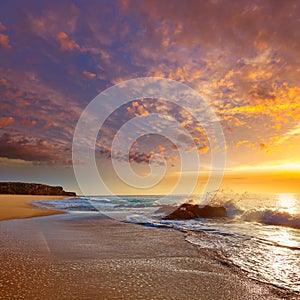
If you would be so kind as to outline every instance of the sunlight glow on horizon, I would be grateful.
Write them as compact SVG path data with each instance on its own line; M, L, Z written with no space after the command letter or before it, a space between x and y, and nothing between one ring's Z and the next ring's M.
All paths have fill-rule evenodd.
M277 206L278 204L278 209L283 210L281 211L287 212L291 214L296 214L297 212L296 205L297 203L297 199L295 198L293 194L285 193L280 193L282 194L278 194L278 201Z
M229 172L234 171L232 172L239 171L244 171L248 172L257 171L261 172L268 171L282 171L282 173L285 173L291 171L299 171L300 173L300 163L284 163L282 164L267 165L247 166L241 166L227 169L225 172L227 171Z

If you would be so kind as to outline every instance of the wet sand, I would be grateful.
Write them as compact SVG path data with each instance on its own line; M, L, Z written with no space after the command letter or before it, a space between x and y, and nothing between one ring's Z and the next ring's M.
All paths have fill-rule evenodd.
M38 208L29 202L32 200L48 200L61 199L66 197L58 196L51 196L29 195L0 195L0 221L2 220L19 219L35 217L40 216L44 216L62 213L61 211L50 210Z
M198 299L281 299L285 297L292 299L292 294L288 295L269 285L258 283L246 277L244 273L217 260L214 252L210 250L204 250L185 241L183 233L174 230L153 228L119 222L99 214L66 214L47 217L5 221L0 222L0 299Z

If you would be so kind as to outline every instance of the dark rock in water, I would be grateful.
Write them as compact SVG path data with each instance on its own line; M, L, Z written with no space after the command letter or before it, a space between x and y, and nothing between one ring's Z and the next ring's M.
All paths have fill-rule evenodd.
M201 207L198 205L190 204L186 203L184 204L183 204L178 208L170 214L163 218L165 220L176 220L174 219L182 220L200 218L208 218L223 217L227 217L227 212L225 208L223 207L216 207L208 205Z
M69 196L76 196L76 192L65 192L61 186L51 186L43 184L30 183L16 182L0 182L0 194L13 194L34 195L48 195Z
M175 207L170 205L163 205L159 207L160 208L156 210L155 213L156 214L168 215L172 213L174 211Z

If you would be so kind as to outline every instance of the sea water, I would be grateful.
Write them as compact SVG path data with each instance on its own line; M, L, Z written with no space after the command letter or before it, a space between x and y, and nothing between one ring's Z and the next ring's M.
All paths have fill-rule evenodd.
M34 201L40 206L76 213L92 212L105 214L120 221L141 224L145 226L166 227L185 232L185 239L189 242L204 248L217 250L223 258L247 272L249 277L263 282L270 283L282 288L300 292L300 195L292 194L238 194L221 192L216 195L211 204L225 206L228 218L220 218L185 220L165 220L161 218L181 203L187 200L185 195L173 196L171 201L161 196L102 196L80 197L51 201ZM189 197L188 201L196 203L199 198L198 196Z

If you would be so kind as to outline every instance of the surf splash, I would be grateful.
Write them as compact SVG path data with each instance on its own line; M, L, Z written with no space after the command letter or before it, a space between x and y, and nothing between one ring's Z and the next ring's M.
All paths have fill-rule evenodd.
M167 205L160 203L160 196L120 196L116 197L108 196L79 197L52 201L40 201L39 205L53 209L65 210L71 213L81 213L94 214L99 212L123 222L140 224L146 226L174 229L184 232L186 240L202 248L208 248L222 253L223 257L248 273L250 277L291 290L300 292L300 267L299 263L300 247L300 196L290 194L286 195L267 194L240 194L221 191L211 200L210 205L226 208L228 218L204 218L181 220L163 220L164 216L173 211L185 201L186 197L179 196L174 200L172 205ZM199 204L198 197L194 196L189 202Z
M284 211L274 210L268 209L256 210L258 209L253 209L243 213L240 218L245 221L250 222L256 222L269 225L284 226L293 228L298 229L300 229L300 215L294 215Z
M247 222L255 222L268 225L282 226L291 228L300 229L300 200L297 195L289 194L261 195L252 195L247 193L239 194L229 194L222 191L209 203L212 205L224 207L226 209L228 218L233 218L240 219Z

